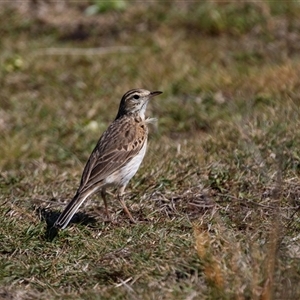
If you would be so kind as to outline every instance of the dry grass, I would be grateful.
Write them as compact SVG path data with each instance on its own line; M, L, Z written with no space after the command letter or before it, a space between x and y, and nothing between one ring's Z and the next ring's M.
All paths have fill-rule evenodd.
M0 15L3 25L0 32L0 131L1 135L0 178L0 213L1 217L0 240L0 299L286 299L297 299L300 295L299 198L300 142L299 27L300 7L296 1L254 3L246 1L219 3L213 1L161 3L127 3L125 11L108 11L99 15L87 16L84 12L92 3L88 1L56 3L37 1L32 10L24 0L22 7L8 7L8 3L0 5ZM47 241L46 228L75 192L85 162L100 135L115 116L119 100L126 90L137 87L163 90L164 94L150 105L148 114L158 118L158 124L152 127L148 151L142 167L128 186L126 202L139 224L131 225L112 194L108 203L115 222L106 222L102 204L95 195L77 213L77 221L51 242Z

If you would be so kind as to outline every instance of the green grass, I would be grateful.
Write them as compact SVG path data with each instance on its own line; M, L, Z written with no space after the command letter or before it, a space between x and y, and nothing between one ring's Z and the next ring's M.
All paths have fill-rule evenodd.
M300 296L299 200L300 150L300 93L299 28L300 7L298 1L287 1L281 5L271 2L250 3L244 2L218 3L210 1L194 2L155 3L127 2L123 12L111 10L89 16L84 12L94 1L67 2L62 11L54 5L39 3L36 9L26 10L26 4L17 9L1 3L0 15L3 25L0 32L0 132L1 136L0 175L0 298L7 299L296 299ZM165 92L149 105L148 115L159 119L151 129L148 151L142 166L126 190L126 202L138 224L130 224L113 193L109 196L109 207L114 222L106 222L103 204L98 196L91 197L80 209L78 216L82 223L72 224L51 242L47 238L47 220L55 218L76 192L84 164L102 132L115 117L120 99L127 90L140 87ZM96 51L105 47L106 52ZM39 13L43 5L44 14Z

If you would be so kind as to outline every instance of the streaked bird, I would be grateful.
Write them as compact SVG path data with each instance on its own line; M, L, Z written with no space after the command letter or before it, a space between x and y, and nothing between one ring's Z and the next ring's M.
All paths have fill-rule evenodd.
M116 118L102 135L90 156L84 168L79 187L74 197L69 203L53 225L57 228L64 229L68 225L72 218L79 208L88 197L96 192L100 192L104 201L106 213L108 216L108 210L106 198L106 188L110 186L114 186L118 188L118 193L117 197L126 213L132 222L135 222L124 201L123 197L124 191L128 183L137 171L144 157L147 148L148 128L148 124L152 119L145 119L145 113L148 102L153 97L161 94L163 92L157 91L150 92L144 89L133 89L124 94L121 100L118 112Z

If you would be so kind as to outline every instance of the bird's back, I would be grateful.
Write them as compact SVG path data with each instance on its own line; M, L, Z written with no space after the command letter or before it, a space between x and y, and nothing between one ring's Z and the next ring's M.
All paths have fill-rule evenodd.
M122 185L123 182L127 183L134 175L138 169L142 161L146 151L148 129L145 121L139 117L134 115L129 117L125 116L114 121L103 134L99 140L84 169L80 185L78 191L81 193L95 185L112 185L110 184Z

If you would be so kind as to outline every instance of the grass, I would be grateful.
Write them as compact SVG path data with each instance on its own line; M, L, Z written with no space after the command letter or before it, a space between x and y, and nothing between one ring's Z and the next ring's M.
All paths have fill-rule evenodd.
M64 7L40 2L31 8L25 3L17 8L3 3L0 12L2 22L0 46L0 122L1 144L0 169L0 213L1 217L0 240L0 299L279 299L297 299L300 295L299 243L300 99L298 44L300 7L297 1L287 1L280 5L265 1L257 3L243 1L226 3L208 1L189 3L178 1L172 3L126 3L122 12L107 10L102 14L85 15L87 8L96 3L91 1L67 2ZM84 164L102 132L115 117L121 96L128 90L137 87L164 91L163 95L151 103L147 115L159 118L151 130L148 151L142 166L127 188L126 201L133 215L139 222L132 226L112 193L108 204L115 222L106 222L102 202L95 195L81 207L77 223L70 226L51 242L46 239L47 220L55 218L76 191Z

